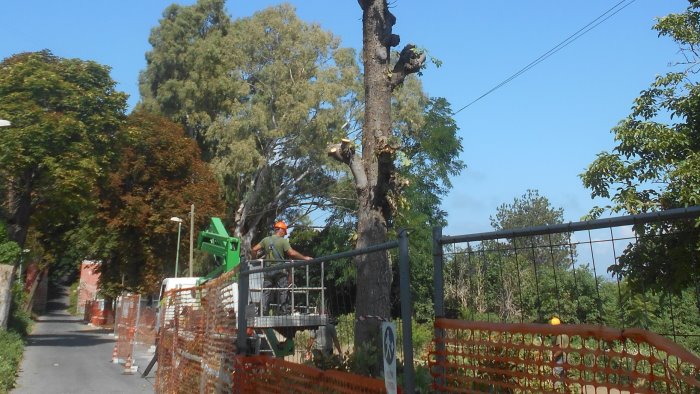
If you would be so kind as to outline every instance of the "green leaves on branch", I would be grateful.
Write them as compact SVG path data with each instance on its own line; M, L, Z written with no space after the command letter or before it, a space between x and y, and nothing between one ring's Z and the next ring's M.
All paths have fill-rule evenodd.
M700 30L698 5L690 5L686 12L661 18L655 27L660 35L669 36L679 44L684 59L677 64L681 69L658 77L635 101L631 114L612 130L617 145L612 151L601 153L581 176L584 185L591 190L591 197L609 198L612 203L610 208L614 213L623 211L633 214L696 205L700 203L700 100L700 86L697 79L698 63L697 49L700 42ZM688 248L697 249L700 245L697 234L688 223L668 228L662 225L639 226L634 229L640 238L611 269L615 273L627 276L631 285L640 288L664 288L679 291L698 280L697 269L687 265L692 254ZM688 231L690 235L686 250L680 250L681 246L671 239L663 239L658 237L669 232ZM597 206L591 213L594 217L605 210ZM669 256L682 259L671 262Z
M249 17L233 21L223 17L223 1L201 1L192 6L172 8L151 35L152 51L147 54L148 66L142 75L141 88L145 98L142 105L156 110L183 125L197 140L223 188L237 235L246 235L243 243L276 218L285 215L294 221L316 207L327 205L336 177L325 155L326 144L343 136L345 117L354 98L358 72L354 52L339 46L340 40L317 25L302 22L289 4L268 8Z

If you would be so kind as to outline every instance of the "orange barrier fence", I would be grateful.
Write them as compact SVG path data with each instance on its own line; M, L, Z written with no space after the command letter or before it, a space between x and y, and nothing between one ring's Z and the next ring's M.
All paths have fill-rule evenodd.
M133 360L133 352L134 340L137 323L137 318L139 314L140 299L140 295L126 295L119 297L117 308L115 316L117 341L116 347L117 351L117 359L122 363L127 363L127 360Z
M157 321L157 303L152 302L150 303L143 297L139 297L139 305L137 309L138 315L135 320L133 343L134 358L142 358L146 356L152 357L155 348L157 333L156 327Z
M156 378L156 392L163 393L223 392L232 392L231 377L236 349L236 315L233 308L237 300L233 276L236 272L229 272L201 287L169 291L161 300L160 333L158 347L158 366Z
M84 305L83 318L84 322L99 326L103 326L113 324L114 314L112 310L107 308L104 300L87 300Z
M436 335L430 351L429 364L436 392L466 392L489 393L497 392L626 393L700 393L700 358L661 336L641 329L620 330L591 325L569 325L517 324L474 322L445 319L437 319L435 323ZM556 358L557 344L561 345L564 357Z
M156 373L155 392L160 393L191 393L195 392L286 393L291 392L322 393L385 393L384 381L337 371L323 371L314 367L267 356L254 356L246 357L237 355L236 340L238 334L235 308L238 296L234 280L235 272L230 272L199 287L173 290L166 293L160 304L159 336L157 350L158 367ZM253 335L252 329L247 335Z
M90 324L94 315L98 305L98 301L94 300L89 300L85 302L84 310L83 321Z
M240 366L233 374L235 388L242 393L386 393L384 380L377 379L334 370L322 370L306 365L293 363L282 359L263 356L240 357L236 360Z

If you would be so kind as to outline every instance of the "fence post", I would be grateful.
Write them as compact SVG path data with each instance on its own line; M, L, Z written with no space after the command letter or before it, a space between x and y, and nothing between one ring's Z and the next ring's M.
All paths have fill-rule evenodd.
M410 288L409 242L408 241L408 232L405 228L399 231L399 268L401 309L403 340L404 364L403 376L404 390L407 393L415 393L415 387L412 338L412 308Z
M134 358L137 341L137 335L139 327L140 322L141 302L141 294L139 294L137 300L136 314L134 322L134 331L132 339L132 350L131 348L132 361Z
M443 249L440 241L442 237L442 227L433 227L433 250L434 278L434 309L436 317L444 317L444 281L443 258Z
M247 346L247 319L246 312L248 301L249 289L249 285L248 262L243 259L240 263L238 282L238 292L239 294L237 316L237 354L247 354L248 351Z
M121 312L122 305L121 301L121 296L117 296L115 299L114 308L115 317L114 322L114 333L115 339L118 339L118 329L119 319Z
M445 317L444 304L444 274L443 247L441 242L442 236L442 227L433 227L433 253L434 275L434 303L435 319ZM436 373L438 377L436 382L439 386L443 386L445 358L444 330L436 328L434 333L436 352L436 362L438 370Z

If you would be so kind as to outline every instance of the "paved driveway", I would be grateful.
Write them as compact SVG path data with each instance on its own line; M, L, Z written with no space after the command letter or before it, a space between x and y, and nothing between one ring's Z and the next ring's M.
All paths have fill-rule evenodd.
M124 366L111 363L112 352L115 344L114 337L109 335L110 331L97 329L82 323L81 319L73 317L65 311L67 304L67 290L63 289L56 299L49 303L48 312L36 322L32 333L29 337L16 387L11 393L15 394L38 393L153 393L153 378L142 379L139 374L123 375Z

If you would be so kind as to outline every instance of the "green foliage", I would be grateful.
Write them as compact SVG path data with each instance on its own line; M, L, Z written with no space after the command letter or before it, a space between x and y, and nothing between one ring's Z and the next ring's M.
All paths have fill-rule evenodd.
M18 372L24 348L24 339L31 329L32 322L30 314L24 311L23 306L26 301L26 296L23 292L19 283L15 283L12 289L12 303L10 307L10 311L7 330L0 330L0 393L5 393L14 387L16 376Z
M451 315L472 319L511 321L546 321L553 313L568 319L588 319L595 308L588 301L591 294L595 295L594 287L589 286L591 276L584 267L573 268L572 264L577 254L568 245L568 233L542 236L522 237L500 241L487 241L456 250L446 260L445 285L446 305ZM563 223L563 210L552 207L547 198L540 196L536 190L530 190L521 197L514 199L514 203L501 205L491 221L495 230L513 229L531 226ZM568 300L579 300L575 304Z
M604 324L612 327L623 328L631 327L642 328L663 335L696 354L700 356L700 339L697 335L697 329L700 325L700 314L698 310L698 299L694 289L687 289L676 295L666 292L658 292L650 291L639 293L626 281L622 281L620 285L621 299L609 300L606 306L608 318Z
M414 367L414 381L415 385L416 393L422 394L426 394L431 392L433 382L433 378L427 365L419 364ZM399 361L397 359L398 378L398 382L401 387L404 387L403 381L404 377L403 370L403 363L398 364Z
M29 334L33 323L31 319L31 314L23 309L27 301L27 296L24 292L19 282L14 282L12 289L12 303L10 307L10 313L8 317L8 330L12 331L24 337Z
M373 371L378 370L379 354L380 356L381 350L371 341L370 341L355 345L355 351L350 354L347 360L348 371L352 373L368 376L373 376Z
M21 251L19 246L16 242L9 240L4 221L0 220L0 264L14 265L18 260L20 256Z
M412 339L411 341L414 354L414 360L426 360L429 345L432 341L434 336L434 330L433 321L429 321L420 323L412 319L411 323L412 335ZM395 319L394 321L396 325L398 334L396 340L397 346L403 351L403 329L402 331L403 324L401 319Z
M42 234L49 252L61 254L62 250L70 247L63 236L72 228L80 215L95 208L96 201L94 191L106 165L111 160L114 136L123 121L127 95L114 91L115 82L109 77L109 68L90 61L59 58L46 51L14 55L4 60L0 66L0 118L12 120L12 126L3 128L0 140L0 178L6 191L15 197L7 206L6 216L18 229L13 230L11 237L22 245L30 220Z
M77 279L69 288L69 301L68 312L73 315L77 315L78 300L79 286L80 282Z
M240 83L228 73L226 62L227 50L224 41L230 30L230 19L224 10L225 0L201 0L191 6L184 6L173 4L166 8L159 25L152 29L149 40L153 49L146 53L147 68L140 74L141 107L159 113L184 126L189 136L197 136L201 143L204 132L213 122L217 114L225 112L226 107L235 96L229 96L229 90L240 88Z
M23 352L24 344L21 335L13 331L7 330L0 330L0 393L6 393L14 387L16 377Z
M202 0L190 7L171 6L151 37L152 51L147 54L148 67L142 75L141 86L145 106L160 112L184 125L189 134L196 137L223 187L236 235L244 237L244 249L251 238L260 237L268 224L285 215L292 223L307 213L307 209L326 205L336 184L336 175L326 156L326 145L341 134L348 101L358 72L353 51L339 47L340 40L316 25L302 22L289 4L268 8L249 17L231 22L224 14L223 1Z
M101 208L92 226L86 227L84 238L91 241L90 248L94 256L103 261L100 278L103 294L114 297L125 288L144 291L156 291L162 278L171 273L177 247L177 225L168 218L175 216L183 217L190 209L190 204L194 203L196 207L195 228L202 228L208 224L211 216L220 216L223 211L223 203L215 178L205 163L201 161L198 147L195 142L185 136L180 126L162 117L135 110L129 117L127 125L120 134L119 154L122 160L114 166L108 175L109 182L100 190ZM187 237L183 236L180 250L186 250ZM185 235L187 227L183 226Z
M395 94L394 111L394 133L401 138L402 147L397 159L397 177L403 180L405 185L396 199L396 209L394 223L394 229L409 229L409 234L411 295L413 302L414 315L419 322L429 321L434 315L433 309L432 268L432 227L446 225L446 213L441 210L441 200L452 187L450 177L459 173L465 166L458 156L462 151L461 138L457 136L458 128L452 116L450 105L444 98L435 98L427 99L421 92L422 88L416 78L409 77ZM398 277L393 282L392 292L394 305L392 315L399 316ZM392 229L389 236L397 236ZM395 256L392 261L399 261Z
M677 65L680 70L661 75L636 99L631 113L612 130L617 146L610 152L602 152L581 176L584 185L591 190L592 197L608 198L613 202L609 208L614 212L624 211L634 214L700 204L700 120L700 86L697 79L698 63L697 47L700 42L699 5L693 2L684 13L670 15L660 19L655 28L661 36L668 36L679 44L684 59ZM659 239L657 235L668 233L670 228L662 226L638 226L634 229L640 236L638 246L630 249L611 269L614 273L629 278L631 285L641 292L644 288L669 289L679 292L699 281L697 266L691 266L689 249L676 246L681 244L690 245L697 250L700 237L691 223L677 225L674 230L688 231L689 238L681 242L671 239ZM595 208L590 214L599 215L605 209Z

